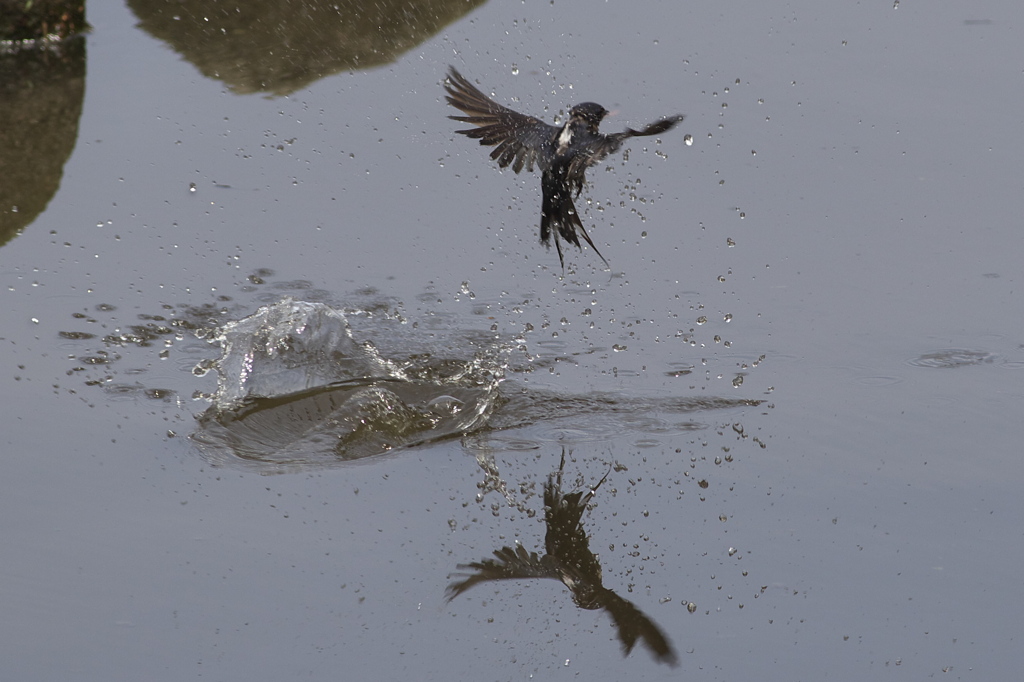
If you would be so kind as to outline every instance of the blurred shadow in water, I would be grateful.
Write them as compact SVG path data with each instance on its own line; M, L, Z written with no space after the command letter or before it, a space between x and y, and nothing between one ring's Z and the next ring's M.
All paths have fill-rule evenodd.
M493 552L495 558L457 565L463 579L451 583L445 592L448 602L479 583L502 580L547 578L558 580L568 588L576 607L589 610L603 609L612 617L625 656L630 653L638 641L642 642L659 662L676 666L678 658L664 633L644 612L603 585L602 568L598 558L590 549L588 536L582 525L582 518L588 504L607 477L611 470L593 487L564 495L562 488L565 454L564 448L558 470L549 475L544 487L545 522L545 553L542 557L518 544L514 547L505 546Z
M59 189L64 167L76 144L85 88L86 42L82 35L66 41L21 49L0 50L0 245L4 244L35 220Z
M376 67L391 62L484 2L484 0L307 0L301 3L288 0L252 0L211 3L205 0L127 0L144 30L169 44L209 78L223 81L236 94L263 92L284 96L333 73Z

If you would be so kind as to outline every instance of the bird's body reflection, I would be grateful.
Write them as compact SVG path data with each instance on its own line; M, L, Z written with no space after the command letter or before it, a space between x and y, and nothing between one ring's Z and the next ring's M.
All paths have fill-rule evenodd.
M535 578L550 578L560 580L570 591L574 602L578 607L590 610L605 609L613 618L625 654L630 653L639 639L648 647L658 661L675 666L677 659L672 647L657 625L634 605L603 585L601 566L598 557L589 549L589 539L582 526L582 517L590 500L607 478L607 473L594 487L567 494L562 493L562 480L565 458L564 451L559 469L548 477L544 491L546 532L545 541L546 554L541 557L519 545L511 547L506 546L494 552L494 558L457 566L465 579L451 583L445 592L449 601L479 583L497 580Z

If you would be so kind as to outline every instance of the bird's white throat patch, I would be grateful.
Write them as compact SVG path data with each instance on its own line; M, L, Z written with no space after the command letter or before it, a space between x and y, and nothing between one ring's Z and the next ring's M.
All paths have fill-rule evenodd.
M571 142L573 134L569 123L567 121L558 137L558 146L557 153L562 154L566 152Z

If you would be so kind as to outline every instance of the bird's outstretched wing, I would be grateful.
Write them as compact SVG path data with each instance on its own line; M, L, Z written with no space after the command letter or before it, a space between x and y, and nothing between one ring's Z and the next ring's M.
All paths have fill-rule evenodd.
M631 137L659 135L671 129L684 119L684 115L675 115L655 122L638 131L628 127L625 131L604 136L597 136L579 153L571 159L567 173L567 177L571 189L578 195L583 187L585 170L619 149L624 141Z
M494 102L472 84L453 67L449 67L449 73L445 81L448 103L466 113L466 116L449 116L454 120L473 124L479 127L455 131L474 139L479 139L481 145L496 146L490 155L503 168L512 164L513 171L518 173L525 167L530 172L546 146L554 137L558 129L537 119L517 112Z
M496 559L486 559L482 561L459 565L458 569L467 577L463 580L452 582L446 590L446 598L449 602L478 583L496 580L532 578L549 578L560 579L559 574L542 558L535 552L529 552L520 544L514 548L506 546L494 552ZM470 569L476 573L469 573Z

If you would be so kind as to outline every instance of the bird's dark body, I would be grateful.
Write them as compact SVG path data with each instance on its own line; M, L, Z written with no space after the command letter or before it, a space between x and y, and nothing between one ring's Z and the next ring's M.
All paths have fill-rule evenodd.
M580 248L580 235L608 265L586 231L573 202L585 186L585 170L619 149L628 137L656 135L669 130L684 118L680 115L663 119L638 131L631 129L605 136L599 132L600 122L609 112L594 102L584 102L573 107L566 123L559 127L546 124L538 119L518 113L491 100L451 66L445 85L448 103L468 114L464 116L450 116L454 120L471 123L478 127L456 131L489 146L496 146L490 156L503 168L510 166L517 174L524 168L531 172L535 164L541 171L542 196L540 241L549 247L552 235L563 267L564 263L559 237Z

